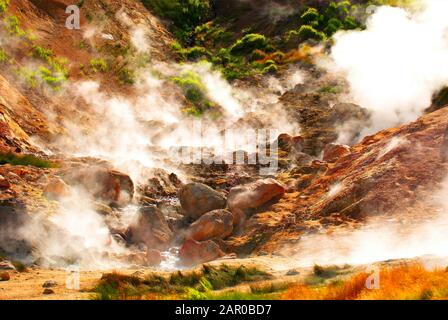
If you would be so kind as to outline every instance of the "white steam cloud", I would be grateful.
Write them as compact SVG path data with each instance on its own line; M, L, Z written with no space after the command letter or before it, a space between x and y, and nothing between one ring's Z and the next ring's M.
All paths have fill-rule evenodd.
M412 13L404 9L385 6L379 8L368 20L366 31L352 31L336 33L331 55L336 70L345 74L350 85L351 93L355 102L372 111L373 115L373 130L381 129L414 120L426 108L430 106L432 95L448 83L448 20L446 14L448 7L448 1L426 0L422 10Z

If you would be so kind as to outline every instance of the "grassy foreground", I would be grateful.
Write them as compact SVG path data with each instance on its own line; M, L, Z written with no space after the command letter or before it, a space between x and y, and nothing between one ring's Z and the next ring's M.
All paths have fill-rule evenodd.
M333 266L327 267L315 266L312 273L306 276L303 282L294 284L286 282L279 284L271 281L273 276L256 268L234 267L224 265L215 267L204 265L200 271L176 272L166 277L152 275L142 279L132 276L127 276L116 273L105 274L98 285L93 290L93 299L107 300L112 299L134 300L175 299L202 300L266 300L270 299L291 300L431 300L448 299L448 269L442 269L428 270L418 264L405 264L393 267L384 267L379 270L379 289L367 289L366 280L371 274L363 272L349 274L349 266L339 267Z

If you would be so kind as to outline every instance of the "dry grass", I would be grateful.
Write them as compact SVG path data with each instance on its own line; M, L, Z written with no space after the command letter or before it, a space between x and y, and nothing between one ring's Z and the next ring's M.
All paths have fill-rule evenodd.
M345 281L336 282L327 286L315 287L303 285L299 285L292 287L280 297L281 299L296 300L361 300L365 299L370 300L414 300L437 299L448 299L448 271L439 269L433 270L427 270L423 267L415 264L411 265L404 265L392 268L384 268L380 270L380 280L379 289L367 289L365 285L369 273L360 273L353 276Z

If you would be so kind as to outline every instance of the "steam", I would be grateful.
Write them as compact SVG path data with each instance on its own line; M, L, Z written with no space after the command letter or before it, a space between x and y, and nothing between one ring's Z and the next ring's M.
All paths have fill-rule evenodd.
M264 6L262 10L263 14L274 24L276 24L280 21L297 13L298 11L297 7L294 7L288 4L282 4L275 2L270 2Z
M294 251L297 252L291 263L298 266L311 266L315 264L329 265L340 264L365 264L393 259L403 259L434 255L438 257L448 257L448 249L446 245L448 238L448 204L445 197L448 192L448 177L442 184L440 189L427 203L430 214L426 212L415 213L418 217L403 213L399 216L385 218L373 219L361 228L352 229L346 227L326 233L312 235L303 237ZM330 192L334 193L338 187L332 187Z
M136 50L140 53L145 53L149 51L150 49L150 44L148 39L147 38L147 32L144 27L139 25L139 26L134 27L131 31L131 43Z
M81 189L71 188L69 195L61 199L58 203L57 213L48 217L43 213L34 217L23 225L18 231L19 235L30 243L34 248L38 249L38 255L40 264L47 267L59 267L74 264L87 269L105 269L119 266L124 267L129 265L125 262L121 262L119 257L124 255L129 251L124 246L117 243L111 235L104 218L93 209L93 199Z
M433 94L448 84L448 21L445 14L448 8L448 2L440 0L426 0L422 10L413 13L400 8L394 8L386 6L381 7L368 19L366 31L357 31L339 32L334 36L335 44L332 49L331 56L335 64L334 70L345 74L349 83L352 96L355 102L373 112L373 126L370 132L414 120L426 108L430 106Z

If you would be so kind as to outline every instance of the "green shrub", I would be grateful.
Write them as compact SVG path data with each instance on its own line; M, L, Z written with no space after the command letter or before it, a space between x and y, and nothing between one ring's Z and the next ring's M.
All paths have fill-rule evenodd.
M0 13L4 12L6 11L9 4L9 0L0 0Z
M309 25L302 25L299 30L298 29L297 35L301 41L303 41L311 39L319 41L322 41L326 39L326 35L322 32L316 30L316 29Z
M25 81L27 85L33 88L37 85L38 81L38 76L37 72L29 69L25 67L20 67L16 72L17 76Z
M275 64L271 64L265 67L262 72L263 74L270 73L276 73L278 70L278 66L274 63Z
M11 35L21 36L25 36L26 34L26 32L25 31L21 29L20 22L19 18L17 16L13 15L9 16L8 16L4 19L5 25L6 23L6 28Z
M337 94L341 92L341 89L339 87L335 86L322 86L324 87L319 88L319 92L322 93Z
M128 68L124 68L120 70L119 74L119 78L122 83L126 84L131 85L135 83L136 79L135 71L132 70Z
M258 34L252 33L246 35L242 38L238 40L232 45L230 49L230 53L234 55L241 55L253 53L252 52L257 49L262 50L266 48L268 41L265 36Z
M320 15L317 9L313 8L308 8L300 17L304 24L310 24L317 23L319 19Z
M191 102L196 104L202 101L205 97L205 91L206 89L200 78L200 76L195 73L191 71L185 71L178 77L173 78L173 81L180 86L183 90L186 98Z
M53 52L51 49L47 49L39 46L34 45L32 49L32 53L33 57L41 59L47 62L49 62L52 56L53 56Z
M9 57L5 51L3 50L5 49L0 48L0 63L2 63L8 61Z
M95 73L98 72L107 72L109 67L108 66L107 62L103 59L99 58L101 59L91 59L90 61L90 65L92 69Z
M60 90L60 87L62 84L66 79L64 75L59 73L54 73L46 67L40 66L39 69L39 73L40 77L44 82L50 86L56 91Z
M55 167L55 164L51 162L37 157L32 155L18 155L11 153L0 153L0 165L9 164L14 165L33 166L43 168L50 168Z
M206 20L210 14L210 4L208 0L142 0L146 6L155 11L156 14L165 18L172 20L175 26L181 31L178 35L183 38L182 32L190 32L194 30L194 28Z
M186 57L186 58L194 60L196 59L203 58L207 58L212 56L211 52L210 52L206 49L204 47L194 46L194 47L187 49L184 53Z
M13 266L15 267L17 271L22 273L23 272L27 272L28 270L25 264L20 261L12 261Z
M344 27L344 25L339 19L335 18L331 18L327 23L327 25L325 29L325 33L329 36L333 35L335 33Z

